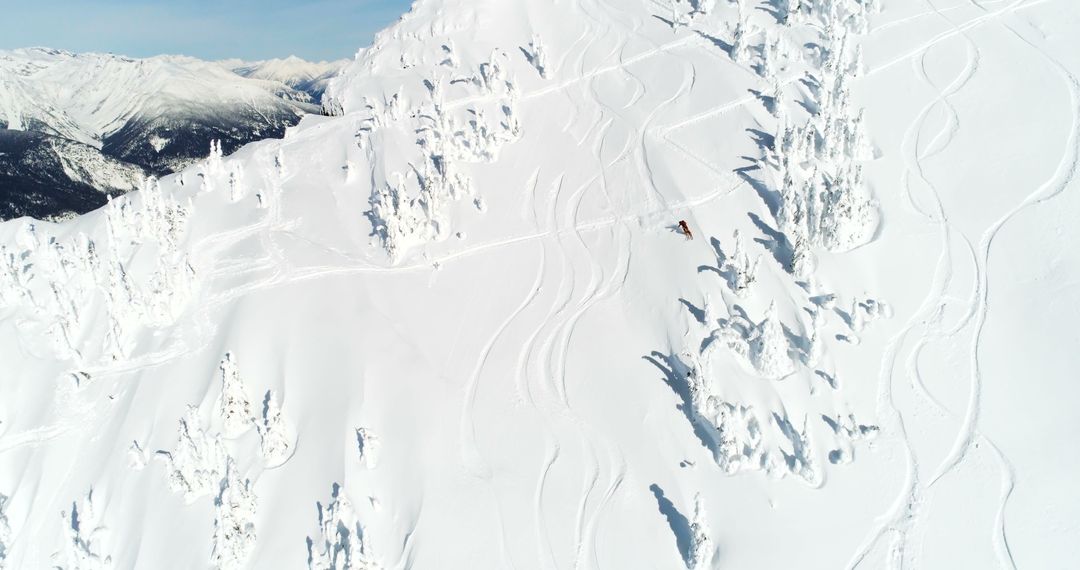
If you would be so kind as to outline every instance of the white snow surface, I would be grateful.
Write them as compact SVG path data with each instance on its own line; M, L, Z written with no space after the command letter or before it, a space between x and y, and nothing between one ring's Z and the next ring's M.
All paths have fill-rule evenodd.
M266 110L301 104L305 98L299 94L282 97L282 92L291 90L278 81L250 79L235 74L215 63L184 56L159 56L140 59L110 54L78 53L46 48L27 48L0 51L0 121L12 129L40 131L100 148L102 139L121 128L133 118L211 109L226 111L237 106ZM313 107L305 106L303 111L312 111Z
M337 117L308 116L283 139L253 143L225 158L216 147L205 161L113 201L107 208L58 224L22 219L0 225L0 568L665 568L1068 568L1080 558L1080 455L1070 452L1078 428L1076 324L1080 318L1080 188L1075 177L1080 105L1080 5L1070 0L977 0L625 1L421 0L330 83L325 104ZM113 84L65 92L73 115L102 132L117 113L93 110L117 96Z

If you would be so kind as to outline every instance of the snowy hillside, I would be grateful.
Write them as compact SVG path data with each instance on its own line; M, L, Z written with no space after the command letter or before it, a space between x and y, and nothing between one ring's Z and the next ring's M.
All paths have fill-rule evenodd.
M309 62L293 56L282 59L275 59L252 62L230 60L221 62L226 68L243 77L273 81L284 84L298 91L310 95L312 102L318 104L330 81L348 62L344 60L328 62Z
M218 146L202 162L61 225L17 219L0 227L0 568L614 569L833 568L1067 568L1079 557L1080 457L1068 451L1078 428L1074 323L1080 318L1077 135L1080 4L1066 0L775 0L767 1L421 0L331 81L323 104L335 117L307 116L282 139L253 143L226 157Z

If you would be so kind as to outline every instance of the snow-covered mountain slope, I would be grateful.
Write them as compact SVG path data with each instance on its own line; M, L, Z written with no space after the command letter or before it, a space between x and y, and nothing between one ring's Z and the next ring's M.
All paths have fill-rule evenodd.
M0 211L6 217L31 216L39 218L66 216L99 208L105 204L108 195L118 195L135 189L142 183L145 173L138 167L109 158L93 147L66 139L35 132L0 129Z
M192 159L205 154L210 138L218 138L229 151L247 142L280 134L288 126L296 123L301 115L317 109L300 101L305 98L279 82L247 80L212 63L175 55L136 59L108 54L77 54L64 51L32 48L0 52L0 119L11 129L36 131L81 142L102 149L105 154L157 172L167 172L190 163Z
M327 104L339 117L306 117L282 139L251 144L225 159L218 151L201 163L61 225L21 220L0 225L0 556L8 568L764 568L1060 568L1078 559L1079 458L1068 451L1076 428L1074 325L1080 314L1076 170L1080 7L1067 0L827 0L726 2L421 0L330 84Z
M349 62L346 60L309 62L292 55L283 59L274 59L251 62L236 60L227 60L220 63L235 73L244 77L278 82L311 96L311 102L319 103L329 81Z

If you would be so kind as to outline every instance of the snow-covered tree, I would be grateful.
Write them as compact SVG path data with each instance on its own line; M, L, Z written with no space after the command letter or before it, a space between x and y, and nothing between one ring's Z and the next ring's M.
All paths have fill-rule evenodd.
M165 461L169 484L173 491L183 493L186 501L190 503L199 497L217 491L217 487L224 473L228 456L226 449L219 436L209 434L202 428L198 408L189 405L185 416L180 419L176 446L172 452L158 451L157 456Z
M262 455L266 461L268 467L275 467L281 465L290 457L293 443L292 431L282 414L277 396L273 391L268 391L264 399L263 420L257 426L260 437Z
M215 500L215 525L211 561L216 570L240 570L248 567L247 562L254 549L256 540L256 531L255 527L257 500L250 480L240 478L237 467L231 458L227 458L224 477L221 482L220 492Z
M546 49L541 39L538 35L534 35L528 47L528 58L531 64L537 71L542 78L548 79L548 58Z
M220 414L223 424L223 434L227 437L237 437L248 431L252 427L255 416L247 394L247 390L240 375L234 356L231 352L226 352L219 366L219 373L222 380L222 391L220 401Z
M732 253L725 258L720 271L726 274L729 284L733 292L740 297L745 296L751 286L756 280L756 273L760 256L751 258L744 248L743 240L739 231L735 230L733 237L734 244Z
M128 463L129 467L136 471L140 471L144 469L149 462L149 458L147 453L140 445L137 440L134 439L128 450Z
M81 501L71 503L71 511L61 511L62 527L66 537L64 550L55 554L53 559L58 562L55 567L59 570L109 570L112 566L111 556L101 553L102 537L106 528L101 524L95 508L93 490Z
M690 0L692 8L692 15L708 15L715 8L716 0Z
M230 168L228 181L229 191L229 201L234 202L238 202L246 196L247 192L247 188L244 182L244 175L242 167L237 163Z
M713 566L715 547L708 533L708 528L703 501L699 495L695 497L694 511L690 527L691 539L689 553L687 560L687 566L689 570L710 570Z
M339 485L334 484L331 500L327 505L318 504L319 524L321 535L317 540L309 538L308 545L309 550L308 565L309 570L382 570L381 566L370 553L364 540L364 531L359 519L350 502Z
M761 376L772 379L779 379L792 373L795 369L795 365L790 356L790 343L777 314L775 302L767 309L764 319L755 326L747 340L749 345L749 360Z
M357 442L360 459L368 468L375 468L378 464L381 445L380 439L371 428L360 427L356 429Z
M8 556L10 546L13 538L12 534L12 530L9 524L6 511L9 499L9 497L0 492L0 570L5 570L8 568L5 562Z
M789 176L785 180L781 190L781 204L778 215L779 226L785 237L790 248L790 257L787 270L796 276L802 277L808 275L813 266L813 259L811 251L813 235L811 231L812 223L811 219L812 213L808 208L807 197L813 195L812 184L799 184Z
M732 40L730 50L730 58L736 63L745 63L749 58L749 52L751 44L751 37L754 31L748 19L741 15L732 33Z

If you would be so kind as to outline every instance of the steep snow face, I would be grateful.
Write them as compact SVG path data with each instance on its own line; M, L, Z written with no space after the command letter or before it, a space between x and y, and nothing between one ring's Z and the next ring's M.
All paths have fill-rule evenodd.
M288 86L295 90L310 95L312 102L319 103L328 83L347 64L348 60L309 62L293 55L283 59L274 59L251 62L232 60L220 62L226 68L243 77L279 82Z
M1080 305L1062 284L1080 282L1076 181L1080 53L1070 27L1080 20L1080 6L1064 1L928 5L910 0L826 0L721 2L422 0L331 82L324 105L337 117L307 117L282 140L255 143L226 158L218 144L204 161L61 225L21 220L0 227L0 552L9 567L61 565L83 554L113 567L320 568L933 568L1064 565L1080 554L1064 527L1080 517L1080 496L1072 484L1080 456L1044 453L1071 444L1076 355L1063 346ZM75 526L71 506L91 496L93 521Z

